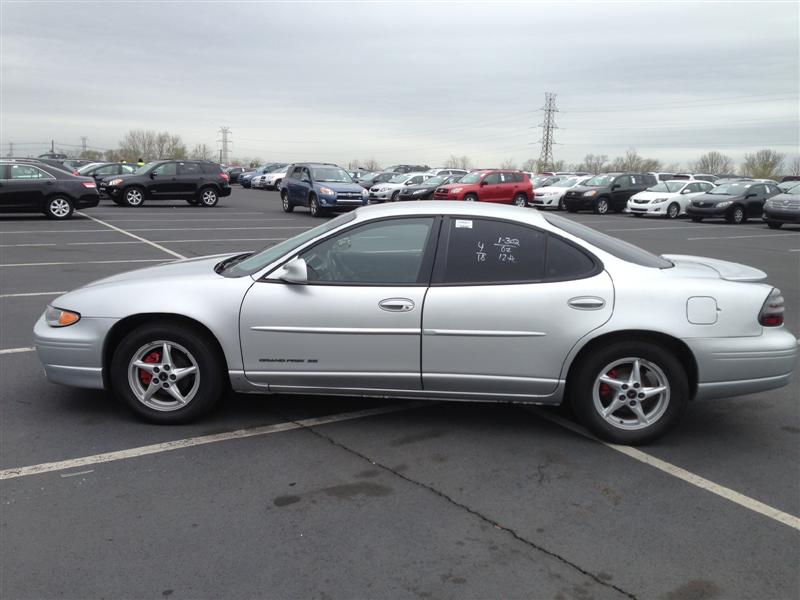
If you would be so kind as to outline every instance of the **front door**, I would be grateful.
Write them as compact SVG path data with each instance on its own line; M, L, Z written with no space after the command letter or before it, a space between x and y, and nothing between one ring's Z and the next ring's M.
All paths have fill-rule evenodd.
M607 321L612 314L614 294L611 280L595 259L568 241L538 229L504 221L464 217L445 219L432 283L425 300L422 343L423 389L438 396L534 399L549 396L557 390L566 356L578 340Z
M240 330L245 374L248 379L276 391L296 391L305 388L358 391L363 390L419 390L421 386L420 367L420 340L423 304L429 280L438 221L433 217L410 217L376 221L340 232L298 254L307 264L308 280L306 284L286 283L273 273L250 288L241 307Z
M612 193L611 191L612 200L610 204L612 209L617 210L624 208L627 204L627 200L633 195L632 186L632 179L630 175L623 175L616 178L612 185Z
M177 181L177 163L173 162L168 162L157 166L151 174L150 182L147 186L149 195L155 198L164 197L171 197L179 195L179 185Z
M479 195L479 200L486 202L497 202L501 201L502 187L501 182L500 173L490 173L482 180Z
M45 199L51 192L55 183L55 178L33 165L25 164L9 164L7 178L3 183L3 207L7 208L39 210L43 208Z

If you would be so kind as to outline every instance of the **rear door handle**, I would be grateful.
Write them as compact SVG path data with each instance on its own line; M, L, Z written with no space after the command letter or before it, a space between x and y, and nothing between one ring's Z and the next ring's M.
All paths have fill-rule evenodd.
M382 300L378 304L379 308L386 311L393 312L408 312L414 309L415 304L412 300L405 298L391 298Z
M569 300L568 305L572 308L579 310L598 310L603 308L606 303L602 298L589 296L584 296L582 297L576 297Z

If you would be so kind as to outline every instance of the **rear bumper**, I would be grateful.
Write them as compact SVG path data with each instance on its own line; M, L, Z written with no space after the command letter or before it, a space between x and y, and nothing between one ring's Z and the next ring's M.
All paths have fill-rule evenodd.
M218 195L221 197L226 197L231 195L232 190L230 186L225 186L227 187L221 187Z
M705 399L740 395L769 390L787 385L790 381L796 365L798 350L798 340L790 333L782 328L765 328L761 336L733 338L696 338L683 340L689 347L696 358L698 370L698 384L697 399Z
M77 209L89 208L97 206L99 204L100 198L99 194L93 194L89 195L84 195L74 200L74 208Z

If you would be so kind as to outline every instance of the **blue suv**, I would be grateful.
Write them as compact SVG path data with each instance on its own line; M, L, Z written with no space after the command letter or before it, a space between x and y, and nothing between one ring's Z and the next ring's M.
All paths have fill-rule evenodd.
M312 216L321 217L332 211L340 212L347 211L369 203L369 194L367 190L353 181L347 171L332 163L296 163L288 167L287 174L281 182L280 191L283 209L286 213L294 211L295 206L308 207Z

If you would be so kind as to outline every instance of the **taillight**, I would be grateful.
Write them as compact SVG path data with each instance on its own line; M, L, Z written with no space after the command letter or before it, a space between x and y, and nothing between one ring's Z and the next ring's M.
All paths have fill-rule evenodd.
M85 181L87 182L82 182L82 186L86 188L96 188L96 184L97 183L93 182Z
M229 181L229 175L223 172L220 172L219 175L221 178L227 181Z
M763 305L759 315L759 323L763 326L772 327L784 325L784 299L779 289L773 288Z
M72 175L77 176L79 176L80 175L78 171L75 169L73 169L72 174Z

